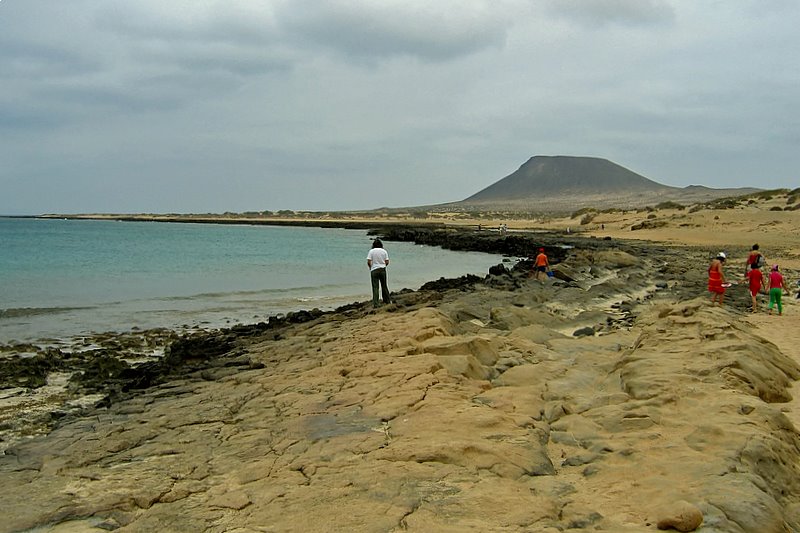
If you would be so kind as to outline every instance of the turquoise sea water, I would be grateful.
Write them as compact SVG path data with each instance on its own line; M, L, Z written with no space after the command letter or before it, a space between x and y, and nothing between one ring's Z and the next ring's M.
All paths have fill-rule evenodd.
M0 219L0 343L71 337L98 332L164 327L178 329L212 328L265 320L268 316L300 309L332 309L342 304L371 299L366 257L371 241L365 231L321 228L40 219ZM470 273L482 275L502 258L493 255L450 251L406 243L385 242L390 255L389 289L417 288L426 281Z

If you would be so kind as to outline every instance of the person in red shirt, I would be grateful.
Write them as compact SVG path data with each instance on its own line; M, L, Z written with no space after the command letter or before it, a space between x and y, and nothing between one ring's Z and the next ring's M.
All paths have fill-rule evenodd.
M759 244L754 244L751 249L751 251L748 256L747 261L745 268L745 277L747 274L756 264L760 268L766 266L766 261L763 255L759 250Z
M764 275L757 265L751 268L746 274L745 276L749 281L749 288L752 300L752 312L754 313L758 311L759 305L757 297L758 294L764 285Z
M778 314L782 316L782 307L781 298L784 291L788 292L785 287L782 274L780 272L777 264L772 266L772 270L769 276L769 294L770 298L769 303L769 314L772 314L773 304L777 304Z

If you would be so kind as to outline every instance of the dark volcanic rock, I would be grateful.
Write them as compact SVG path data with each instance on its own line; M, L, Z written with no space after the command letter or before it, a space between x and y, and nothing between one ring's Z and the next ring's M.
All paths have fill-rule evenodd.
M579 329L573 332L573 336L578 337L588 336L592 336L596 333L595 332L594 328L588 326Z
M64 366L61 350L52 348L31 357L24 357L16 356L5 359L0 359L0 389L16 387L38 388L46 384L47 375L52 372Z
M217 334L202 334L184 337L174 342L167 349L163 361L166 366L171 367L176 367L188 362L197 361L204 361L221 355L226 353L234 348L233 335Z
M443 277L438 280L425 283L420 287L420 291L433 291L456 290L464 291L465 290L470 290L474 285L482 282L481 278L471 274L470 274L457 278L445 278Z
M499 234L495 232L476 232L468 229L398 226L371 230L371 234L378 235L384 240L392 241L411 242L424 245L439 246L445 249L460 251L474 251L518 257L534 256L539 247L543 246L552 264L560 262L566 257L568 248L563 241L563 236L556 234L525 233L511 234Z
M509 274L509 272L503 264L499 264L493 266L489 268L489 274L494 276L505 275Z
M77 372L71 376L70 380L72 384L80 387L87 391L101 391L106 389L110 383L119 379L130 369L130 365L125 361L106 353L102 353L88 359L84 367L82 372Z

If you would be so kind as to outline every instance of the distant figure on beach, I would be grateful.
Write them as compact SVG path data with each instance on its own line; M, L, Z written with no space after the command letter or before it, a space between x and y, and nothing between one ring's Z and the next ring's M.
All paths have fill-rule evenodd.
M751 249L751 252L749 253L745 267L745 276L747 276L748 271L753 268L757 265L759 269L766 265L766 261L764 257L759 250L759 244L754 244Z
M539 252L534 261L534 270L537 280L543 283L547 276L547 272L549 271L550 267L549 261L545 253L545 248L539 248L538 252Z
M387 278L386 269L389 263L389 258L388 253L383 247L383 242L379 239L375 239L372 244L372 247L367 256L367 264L370 270L371 283L372 289L372 301L374 309L379 307L379 285L380 287L383 303L387 304L391 303L390 294L387 283Z
M726 254L720 251L712 261L708 269L708 290L712 293L711 302L712 304L717 303L721 306L724 300L725 288L723 285L725 283L725 279L723 271L723 265L726 260Z
M782 295L784 291L788 292L785 287L783 277L779 270L779 266L775 263L772 267L769 277L769 305L768 310L769 314L772 314L772 310L775 304L777 305L778 315L782 315Z
M752 300L752 313L757 313L759 306L757 296L764 286L765 288L764 276L759 266L756 264L746 273L745 277L749 280L749 288Z

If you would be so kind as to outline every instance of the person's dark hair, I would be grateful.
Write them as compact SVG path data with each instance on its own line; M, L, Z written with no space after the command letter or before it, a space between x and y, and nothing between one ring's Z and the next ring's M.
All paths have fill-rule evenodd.
M372 248L382 248L383 246L383 244L381 240L379 239L375 239L372 244Z
M759 250L759 244L755 244L752 246L752 250Z

